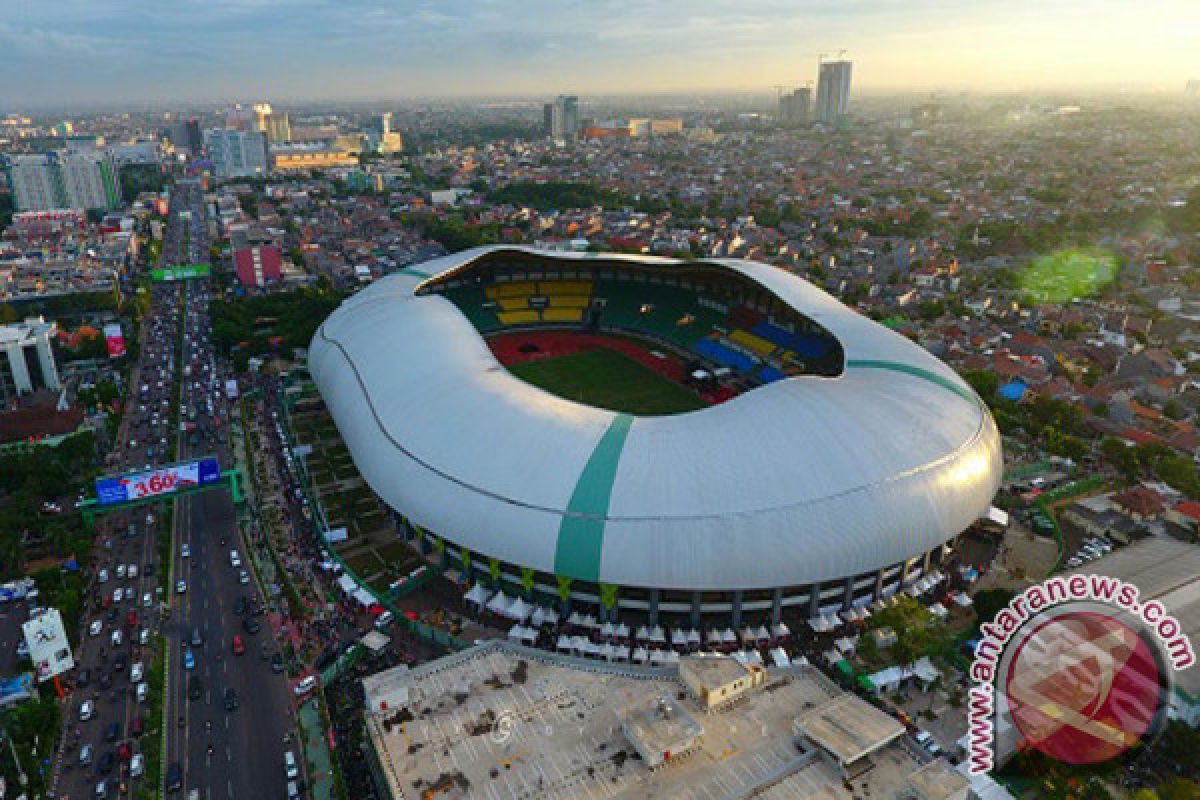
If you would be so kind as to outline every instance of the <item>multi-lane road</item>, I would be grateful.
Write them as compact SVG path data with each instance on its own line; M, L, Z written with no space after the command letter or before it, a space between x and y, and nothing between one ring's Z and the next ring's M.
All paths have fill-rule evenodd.
M140 735L151 727L146 699L139 697L137 685L149 679L157 635L165 636L166 670L162 786L151 792L215 798L285 798L296 786L285 773L284 752L292 749L301 770L303 761L293 733L292 696L264 611L263 594L245 551L229 491L219 490L176 498L169 561L157 565L156 511L144 507L117 512L103 522L83 640L76 654L82 680L66 705L63 744L57 764L56 797L136 797L146 789ZM161 284L153 289L151 311L144 322L140 360L132 372L140 382L133 385L111 470L133 471L167 462L174 442L178 461L215 455L223 468L232 464L226 434L230 411L224 396L224 376L210 344L209 280L198 280L185 287ZM202 190L197 183L176 184L164 236L163 261L167 265L205 263L209 247ZM157 592L164 569L171 576L165 592ZM179 427L172 428L172 410L179 409ZM232 565L231 550L238 551L240 566Z

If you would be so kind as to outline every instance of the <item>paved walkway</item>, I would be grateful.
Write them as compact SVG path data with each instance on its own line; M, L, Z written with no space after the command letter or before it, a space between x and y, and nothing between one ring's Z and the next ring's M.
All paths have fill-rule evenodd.
M304 702L299 709L299 721L304 740L304 754L309 769L308 784L313 800L330 800L334 797L331 758L326 728L317 707L317 700L313 698Z

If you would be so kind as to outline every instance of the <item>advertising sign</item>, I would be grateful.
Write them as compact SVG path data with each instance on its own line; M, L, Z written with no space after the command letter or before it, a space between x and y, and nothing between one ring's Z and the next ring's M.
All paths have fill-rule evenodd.
M34 665L38 682L43 682L74 668L75 665L60 613L57 609L48 608L22 625L26 643L29 649L29 656Z
M233 401L239 396L239 390L237 381L234 379L230 379L226 381L225 389L228 400Z
M151 279L156 282L170 282L189 279L207 277L211 276L211 264L194 264L151 269Z
M348 538L348 531L346 527L340 527L338 528L325 531L323 535L326 541L331 544L346 541Z
M116 477L96 479L97 498L100 505L108 505L133 501L172 493L182 489L218 483L221 477L218 463L215 457L163 467L158 469Z
M108 355L112 358L117 358L126 354L126 346L122 330L120 325L115 323L105 324L103 329Z

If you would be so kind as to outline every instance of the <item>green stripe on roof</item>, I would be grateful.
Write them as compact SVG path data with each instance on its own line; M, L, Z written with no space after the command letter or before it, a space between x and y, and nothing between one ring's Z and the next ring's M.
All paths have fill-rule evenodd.
M559 529L555 557L555 573L575 579L598 582L605 526L613 485L624 444L634 419L630 414L618 414L612 421L609 427L600 439L580 474Z
M847 360L847 368L884 369L903 373L915 376L931 382L954 393L973 404L978 405L979 401L974 393L944 376L923 368L899 362L880 360L864 359L866 360Z
M399 270L399 274L417 277L423 279L427 279L431 277L431 274L426 272L409 267Z

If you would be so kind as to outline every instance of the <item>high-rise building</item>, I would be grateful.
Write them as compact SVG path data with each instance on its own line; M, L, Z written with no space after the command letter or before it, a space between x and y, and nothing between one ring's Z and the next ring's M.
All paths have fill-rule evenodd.
M800 87L790 92L782 94L779 99L779 119L782 124L803 124L809 122L809 115L812 91L810 87Z
M266 135L260 131L223 128L211 128L204 131L204 145L218 177L246 177L266 174L269 170L266 139Z
M108 150L78 151L59 150L41 154L25 154L8 157L5 162L5 169L17 210L38 211L57 209L109 210L118 208L122 202L116 167Z
M40 317L26 319L23 323L0 326L0 402L6 407L10 407L18 396L42 389L59 390L61 386L51 343L52 338L58 334L55 322L47 323Z
M822 61L819 66L819 71L815 115L818 121L828 124L835 123L847 113L851 86L852 63L848 60Z
M546 129L546 133L550 138L563 141L575 138L579 131L578 96L559 95L555 101L544 106L544 122Z
M287 112L272 111L265 118L265 132L270 143L279 144L290 142L292 137L290 122L290 118Z
M369 149L375 152L384 154L401 152L403 148L403 135L392 130L392 112L384 112L373 118L366 131L366 144Z

